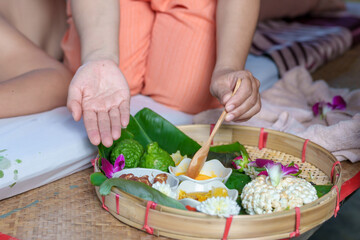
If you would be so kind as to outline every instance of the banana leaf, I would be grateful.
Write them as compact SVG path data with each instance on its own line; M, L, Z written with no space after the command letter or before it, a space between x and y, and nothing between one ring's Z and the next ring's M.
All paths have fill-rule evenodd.
M159 146L170 154L174 153L178 150L180 150L181 154L191 156L201 147L198 143L189 137L171 123L158 114L148 108L144 108L135 115L135 118L144 130L153 141L158 142Z
M238 142L233 142L235 143L224 145L212 146L210 149L207 160L213 159L217 159L221 161L225 167L232 167L232 160L238 156L242 154L244 161L248 161L249 157L248 153L244 146Z
M143 125L134 117L130 115L130 120L126 130L130 132L134 135L134 139L138 141L145 149L146 147L146 146L152 142L157 141L150 137L147 131L147 129L144 129Z
M182 155L193 156L196 152L201 146L201 145L181 131L177 127L155 112L145 107L134 116L137 121L152 140L159 143L160 147L167 151L170 154L174 153L179 149ZM210 149L211 152L223 153L227 153L231 152L240 154L244 151L247 157L248 155L244 147L240 143L236 142L235 143L217 146L212 146Z
M236 152L239 154L241 153L240 143L239 142L235 142L230 144L225 145L221 145L213 146L210 147L210 151L218 153Z
M104 181L108 179L103 173L99 172L95 172L90 175L90 180L92 185L96 186L100 186Z
M326 194L330 191L333 186L334 185L314 185L315 189L316 189L318 198L319 198Z
M214 152L209 151L206 161L214 159L218 159L224 166L224 167L228 168L232 168L232 160L238 156L238 154L236 153L230 152L226 153L222 153Z
M134 135L126 129L122 129L121 132L121 137L113 142L112 146L108 148L106 147L101 143L98 145L98 149L100 157L101 158L99 159L104 158L108 160L110 159L110 155L112 150L117 143L125 139L132 138L134 138Z
M130 121L126 129L123 129L121 138L114 142L114 144L109 148L104 147L102 144L98 145L100 156L109 159L112 149L116 143L126 138L133 138L145 147L153 141L158 142L159 146L170 154L174 153L178 150L180 150L181 154L190 157L192 157L201 146L195 141L184 133L171 123L158 114L147 108L144 108L135 115L135 117L130 116ZM247 156L248 155L244 147L240 143L236 142L231 144L216 146L212 146L208 155L208 160L217 159L223 163L225 167L231 167L231 161L240 154Z
M239 173L238 171L234 170L233 171L226 183L226 187L230 189L234 189L238 190L239 194L240 195L245 185L251 181L251 178L247 175L243 173Z
M169 197L155 189L143 183L124 179L118 178L112 178L106 180L100 185L100 189L99 191L101 195L108 195L110 192L112 187L116 187L128 193L146 200L155 202L155 203L170 207L177 208L177 209L186 210L183 204L178 201L174 199Z

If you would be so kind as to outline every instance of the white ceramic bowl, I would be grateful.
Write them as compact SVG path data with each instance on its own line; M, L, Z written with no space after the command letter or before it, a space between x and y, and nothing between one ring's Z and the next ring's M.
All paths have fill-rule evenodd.
M181 182L179 186L177 187L176 192L176 197L178 200L179 193L181 189L187 193L198 192L206 192L211 191L213 187L217 188L220 187L225 188L228 192L229 198L233 199L231 200L236 200L238 196L238 191L233 189L228 189L225 185L225 184L220 181L214 181L206 183L195 183L192 181L184 180L186 181ZM185 206L189 206L195 208L196 208L196 206L200 204L200 202L196 200L189 198L185 198L180 200L179 201Z
M186 158L181 161L179 165L175 167L170 166L169 169L170 174L177 178L181 181L189 180L190 181L198 183L206 183L214 181L220 181L224 183L226 183L232 172L232 168L225 168L221 162L219 160L215 159L208 161L206 161L203 167L200 172L200 174L205 174L203 175L211 176L215 174L217 177L205 180L196 180L189 177L183 174L179 175L180 173L184 173L186 172L188 167L191 160L190 158Z
M170 187L174 192L175 190L179 184L179 180L177 178L170 174L156 169L140 168L127 168L113 174L113 178L117 178L124 174L128 174L132 173L134 176L139 177L146 175L147 175L150 177L148 178L151 183L153 183L153 179L159 174L165 173L168 177L166 181L166 183L170 185Z

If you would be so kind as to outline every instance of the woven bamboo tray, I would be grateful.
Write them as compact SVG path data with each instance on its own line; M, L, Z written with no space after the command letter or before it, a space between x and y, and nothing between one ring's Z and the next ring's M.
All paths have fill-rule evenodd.
M334 156L324 148L312 142L308 142L296 136L272 130L264 129L267 134L266 148L258 149L259 142L263 136L261 128L229 125L223 125L218 131L214 139L214 145L238 141L246 146L251 159L262 158L271 159L286 164L293 161L300 166L302 172L300 176L306 178L311 177L313 183L322 185L333 183L336 187L319 199L300 208L300 216L294 209L275 213L259 215L239 215L232 218L230 229L225 232L227 239L277 239L288 238L297 228L301 234L317 226L332 217L338 204L337 199L341 184L341 167ZM214 217L198 212L185 211L158 205L153 209L147 209L147 201L134 196L113 187L111 194L104 197L99 194L98 187L96 187L96 192L105 209L122 222L139 229L143 229L145 220L145 214L148 210L148 218L147 223L153 230L153 234L179 239L219 239L224 238L225 225L230 223L229 219ZM186 125L178 127L186 134L200 143L205 142L210 134L210 125ZM296 217L301 217L300 226L296 224ZM100 171L96 163L94 171ZM302 162L302 158L307 161Z

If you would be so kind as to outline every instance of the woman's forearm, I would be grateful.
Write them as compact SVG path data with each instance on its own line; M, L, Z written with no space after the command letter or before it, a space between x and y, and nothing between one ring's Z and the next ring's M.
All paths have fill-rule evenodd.
M216 33L217 47L216 51L217 55L215 71L224 69L243 70L247 56L249 51L259 15L260 1L258 0L218 0L216 16Z
M81 52L82 64L89 60L110 59L117 63L118 63L119 59L119 4L119 0L90 0L92 1L84 0L75 0L71 2L72 14L80 37L81 45Z
M67 92L71 77L70 72L64 67L59 69L55 68L49 68L37 69L4 81L0 82L0 118L12 117L36 113L54 109L54 108L66 105Z

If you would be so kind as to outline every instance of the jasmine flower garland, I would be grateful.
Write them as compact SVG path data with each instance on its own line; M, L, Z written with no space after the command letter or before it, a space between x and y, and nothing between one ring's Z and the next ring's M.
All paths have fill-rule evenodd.
M228 217L231 215L238 215L240 211L240 208L236 202L228 197L212 197L214 198L210 198L205 201L201 202L196 208L198 211L211 215L216 215L220 217Z

